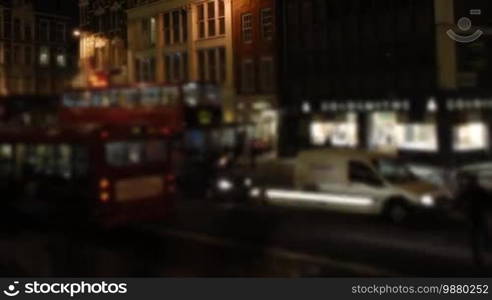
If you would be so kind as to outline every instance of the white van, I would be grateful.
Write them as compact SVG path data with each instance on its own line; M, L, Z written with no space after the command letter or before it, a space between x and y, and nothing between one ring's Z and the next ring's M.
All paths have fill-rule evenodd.
M277 204L296 205L302 204L320 206L330 209L343 212L386 215L393 222L402 222L413 209L431 209L451 203L451 196L450 192L419 179L402 163L393 156L356 150L313 150L300 153L293 166L292 187L271 185L262 182L263 187L251 191L253 197L261 197L264 201ZM284 170L283 174L271 175L269 177L288 176Z

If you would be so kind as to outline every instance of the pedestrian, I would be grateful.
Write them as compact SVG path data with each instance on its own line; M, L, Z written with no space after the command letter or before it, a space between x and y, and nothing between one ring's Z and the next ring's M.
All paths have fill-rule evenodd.
M484 255L483 251L487 248L489 241L489 235L487 217L487 211L489 207L490 196L485 189L480 186L477 176L472 174L465 174L460 174L459 178L460 186L459 201L465 209L470 229L470 240L472 253L474 262L477 267L482 268L484 267Z

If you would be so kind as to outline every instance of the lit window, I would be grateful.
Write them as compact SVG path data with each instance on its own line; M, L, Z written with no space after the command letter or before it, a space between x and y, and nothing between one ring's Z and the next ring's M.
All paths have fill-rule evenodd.
M151 45L155 45L156 41L156 20L153 16L150 20L150 41Z
M43 46L41 48L40 46L39 61L40 65L47 66L45 65L49 65L50 61L49 47Z
M454 128L454 141L453 146L454 150L459 152L466 151L475 151L486 150L488 147L488 132L486 124L479 122L473 122L465 124L460 124Z
M57 65L60 67L65 67L67 62L66 61L66 57L65 53L58 53L56 59Z
M397 132L398 144L398 148L402 150L419 151L430 152L434 152L438 151L439 147L438 146L437 129L436 125L432 123L422 123L418 124L401 124L396 127Z
M141 26L142 34L145 38L146 39L146 43L150 45L155 45L156 39L156 19L153 17L149 18L146 18L141 21Z

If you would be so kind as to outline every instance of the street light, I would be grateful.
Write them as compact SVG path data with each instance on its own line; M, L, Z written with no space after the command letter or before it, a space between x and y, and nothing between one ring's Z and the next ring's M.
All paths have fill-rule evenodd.
M73 32L73 36L78 38L79 37L81 36L81 31L79 29L75 29Z

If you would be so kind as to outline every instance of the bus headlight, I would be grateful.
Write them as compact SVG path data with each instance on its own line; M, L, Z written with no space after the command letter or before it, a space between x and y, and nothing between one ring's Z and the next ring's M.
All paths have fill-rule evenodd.
M433 196L429 195L425 195L421 197L421 201L420 201L423 206L428 207L433 207L435 204L435 200Z
M226 179L220 179L217 183L217 188L221 191L222 191L226 192L232 190L234 186L232 182L230 180Z

